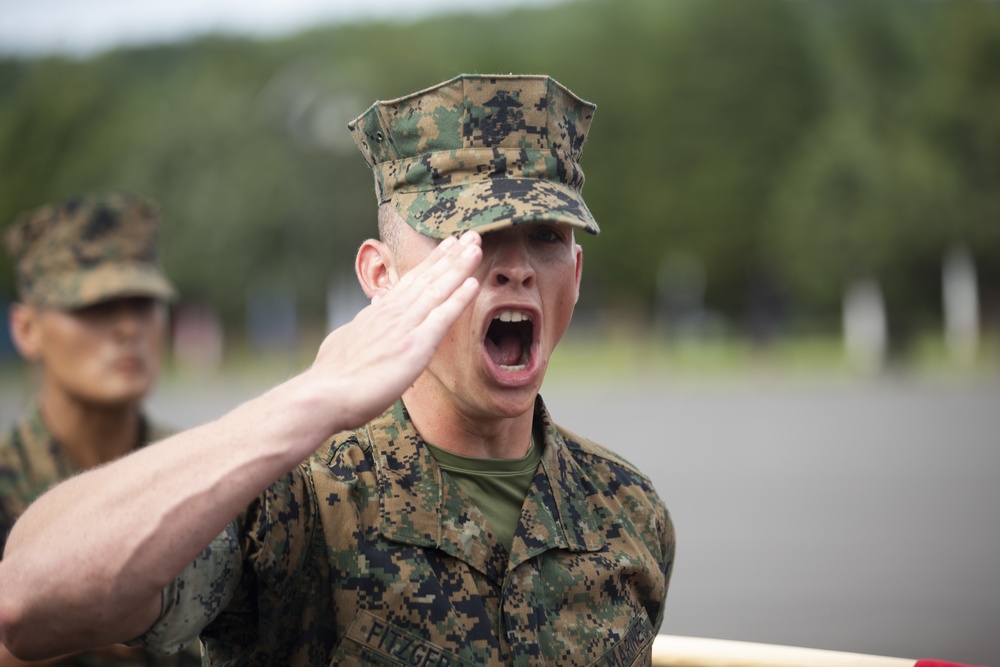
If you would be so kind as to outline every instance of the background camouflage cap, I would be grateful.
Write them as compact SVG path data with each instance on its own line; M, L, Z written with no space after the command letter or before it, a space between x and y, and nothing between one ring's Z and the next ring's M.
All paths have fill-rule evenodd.
M596 106L582 100L549 76L491 75L463 75L395 101L378 101L348 126L369 165L373 168L379 204L392 201L403 218L423 235L440 238L472 228L483 232L520 223L543 221L567 223L598 235L599 227L580 195L585 177L578 163Z
M175 290L157 264L158 210L152 202L121 194L97 197L77 197L27 213L17 219L6 233L6 246L14 261L20 299L29 304L67 309L79 308L112 298L128 296L147 296L170 302L177 296Z

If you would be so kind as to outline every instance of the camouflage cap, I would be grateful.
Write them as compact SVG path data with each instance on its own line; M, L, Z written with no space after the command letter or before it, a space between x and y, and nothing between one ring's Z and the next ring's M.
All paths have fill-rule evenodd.
M368 164L373 168L379 204L392 201L400 214L414 229L429 237L440 238L472 228L484 232L521 223L544 221L566 223L597 235L600 229L581 196L585 175L578 164L596 106L579 98L552 78L538 75L463 75L424 90L395 100L377 102L348 126Z
M121 194L103 196L80 196L24 214L13 223L5 237L7 248L14 261L19 295L23 301L35 305L67 309L79 308L112 298L130 296L146 296L170 302L177 296L175 290L160 268L157 260L158 210L152 202Z

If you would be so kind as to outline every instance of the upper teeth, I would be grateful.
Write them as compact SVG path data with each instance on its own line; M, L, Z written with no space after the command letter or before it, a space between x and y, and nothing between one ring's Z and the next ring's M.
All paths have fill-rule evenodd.
M494 319L497 319L503 322L513 322L530 321L530 316L526 313L515 311L503 311L494 316Z

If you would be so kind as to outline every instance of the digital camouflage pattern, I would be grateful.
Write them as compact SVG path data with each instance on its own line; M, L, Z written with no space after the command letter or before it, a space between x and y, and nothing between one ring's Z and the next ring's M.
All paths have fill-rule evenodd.
M129 296L147 296L166 301L175 299L175 290L158 266L157 251L159 214L152 202L125 195L114 194L105 196L80 196L30 212L17 219L6 233L6 245L15 265L20 300L33 305L66 309L80 308L111 298Z
M554 425L539 397L533 418L544 435L542 460L522 509L512 548L509 554L492 532L481 510L442 472L399 402L362 429L337 435L313 456L265 491L235 523L245 566L229 606L201 632L208 665L538 665L649 665L651 644L660 623L674 556L674 533L669 514L645 476L613 453ZM206 611L195 605L173 612L187 620Z
M235 524L229 524L225 530L213 539L183 571L162 592L161 614L157 622L141 636L129 642L131 646L147 648L164 653L174 653L196 644L200 632L209 620L214 618L231 602L242 574L242 558Z
M80 468L71 460L43 423L40 412L36 407L0 437L0 554L5 546L8 534L14 522L25 510L27 506L52 486L80 472ZM200 647L194 644L189 650L173 656L159 655L144 651L115 648L115 655L99 651L86 652L65 658L58 664L82 667L133 667L148 666L171 667L194 667L201 664ZM143 419L140 445L167 437L168 431Z
M596 106L579 98L549 76L481 75L465 74L417 93L389 101L378 101L348 126L374 174L379 204L392 201L403 219L425 236L440 238L472 228L484 232L521 223L545 221L567 223L597 235L600 228L581 197L584 175L579 163Z

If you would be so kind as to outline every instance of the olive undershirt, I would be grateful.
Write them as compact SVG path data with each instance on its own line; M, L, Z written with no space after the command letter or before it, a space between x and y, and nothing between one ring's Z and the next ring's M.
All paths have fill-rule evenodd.
M440 466L474 502L486 516L489 525L501 543L510 552L521 509L541 459L541 453L533 436L527 453L522 459L507 459L475 458L458 455L427 443L431 453Z

